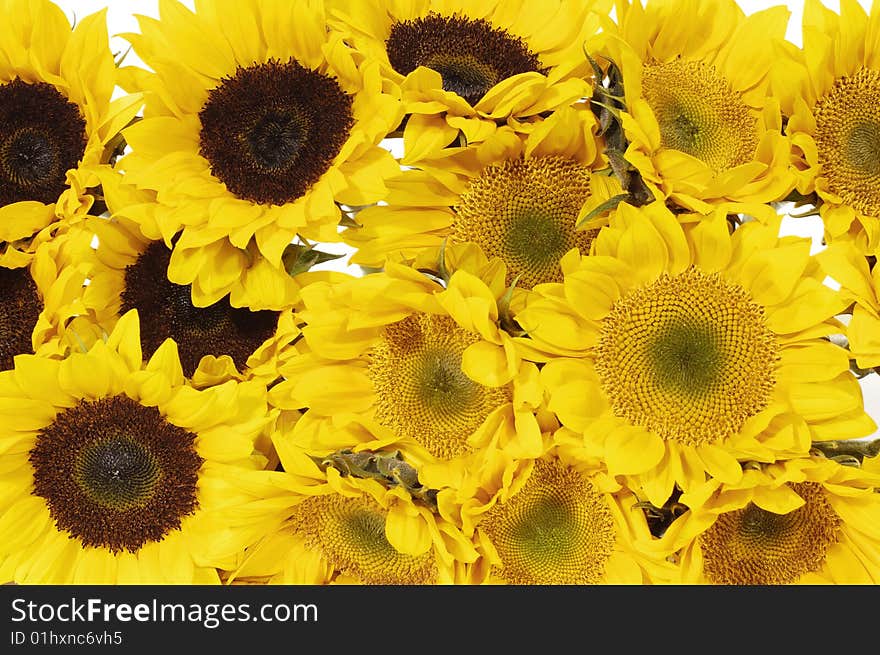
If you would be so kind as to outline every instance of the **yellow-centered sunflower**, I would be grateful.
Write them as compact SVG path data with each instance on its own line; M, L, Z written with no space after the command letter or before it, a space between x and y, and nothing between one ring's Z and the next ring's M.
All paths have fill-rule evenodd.
M773 65L784 40L789 11L780 5L745 16L734 0L699 2L692 0L649 0L643 8L641 1L618 0L616 25L611 22L590 48L592 56L601 64L603 56L616 64L622 75L625 95L622 125L628 144L625 155L657 198L668 198L690 210L705 213L714 205L730 201L764 203L783 199L796 185L789 161L790 146L782 134L782 118L778 101L768 93Z
M281 254L297 234L318 241L335 241L341 213L338 202L359 207L379 200L386 191L383 179L399 170L389 151L377 145L401 121L400 99L383 92L378 66L346 46L340 33L327 30L323 4L299 0L295 2L222 0L198 4L195 14L175 0L159 0L159 20L139 15L140 33L126 35L141 58L156 72L125 68L127 86L145 91L144 120L124 132L132 151L118 162L127 182L154 194L158 204L141 206L138 220L150 225L149 238L163 238L168 246L179 231L168 273L174 284L192 284L194 303L206 306L243 284L287 285Z
M504 267L484 259L482 268L460 268L453 273L446 288L411 267L389 263L385 271L334 284L314 283L303 290L302 331L308 352L290 359L280 369L285 380L271 388L270 401L282 410L306 410L294 429L296 443L316 456L359 445L348 432L337 429L340 422L356 421L376 425L365 438L372 442L380 428L406 445L407 452L424 464L422 483L435 488L454 486L469 458L488 443L497 443L521 457L536 457L541 451L549 428L541 411L542 398L535 365L521 361L511 337L500 328L498 301L504 294Z
M684 584L746 585L817 584L879 584L880 577L880 475L819 457L804 457L746 470L738 483L725 485L713 480L681 496L679 502L690 509L670 525L662 541L677 552L679 578L675 582Z
M595 196L605 199L621 192L610 177L593 175L594 167L603 166L596 134L598 126L592 112L585 107L561 109L535 126L527 137L503 126L479 145L446 149L424 156L416 165L388 181L389 194L381 205L364 209L357 214L358 227L348 228L342 238L357 250L350 262L378 268L390 254L406 259L435 258L442 243L476 243L488 257L498 257L507 266L509 284L516 278L518 287L530 288L538 283L562 280L559 261L566 252L576 247L586 255L596 231L577 228L581 208Z
M131 95L111 100L116 82L116 67L109 46L105 10L82 18L74 29L61 9L48 0L3 0L0 5L3 24L0 28L0 265L10 268L26 266L37 246L87 214L95 202L96 190L118 145L119 133L135 116L140 106L140 96Z
M611 475L632 475L654 505L661 507L677 485L686 491L709 476L735 484L741 476L740 458L767 461L806 454L812 441L866 436L876 428L873 420L865 413L860 385L849 369L848 353L824 337L844 331L836 316L848 302L823 282L826 275L812 255L810 239L778 236L779 225L748 222L730 233L724 211L683 224L660 202L638 210L624 203L594 242L593 255L564 261L564 283L543 285L530 295L528 305L513 316L528 336L519 340L534 351L529 357L549 360L540 375L550 395L549 405L564 426L556 437L603 459Z
M255 383L228 382L201 392L186 385L174 342L168 341L145 363L143 359L136 311L127 313L110 335L84 353L75 353L62 360L26 355L17 356L13 370L0 373L0 576L0 582L65 584L162 583L188 584L220 582L214 567L231 566L251 536L232 529L239 505L250 497L235 488L240 472L262 468L266 459L255 453L254 442L268 421L265 386Z
M339 3L329 12L332 26L345 32L349 41L362 53L380 62L383 78L401 91L407 120L404 130L404 163L414 162L432 150L452 143L461 132L468 143L483 141L501 124L518 125L535 120L541 115L590 96L589 65L583 54L582 43L596 32L600 22L595 12L607 13L611 3L605 0L550 0L546 2L483 0L419 0L415 2L393 0L380 4L366 0Z
M803 26L803 52L797 51L786 60L787 66L780 78L776 92L783 100L790 115L786 130L792 141L798 173L798 190L804 194L817 193L827 241L853 240L863 253L875 255L880 253L880 109L876 100L880 91L880 51L876 46L876 34L880 26L880 5L874 3L869 17L857 0L842 0L839 16L817 0L807 0L804 5Z
M477 552L460 531L440 517L433 502L410 496L403 487L384 484L375 478L359 478L346 466L343 474L328 460L322 463L305 455L288 436L276 431L273 438L284 472L264 472L260 474L271 478L274 489L255 502L250 521L260 525L261 538L247 548L239 565L226 576L229 583L253 581L272 584L342 584L421 585L448 584L456 581L457 571L477 558Z
M459 519L465 533L472 536L481 558L467 569L467 582L473 584L561 585L576 584L647 584L660 583L674 576L673 567L665 558L657 544L651 549L640 549L637 543L653 541L644 513L636 506L636 497L602 474L569 458L557 449L552 449L539 458L521 462L515 468L504 462L503 453L486 454L486 465L473 471L480 479L475 488L464 485L451 505L440 503L443 513Z

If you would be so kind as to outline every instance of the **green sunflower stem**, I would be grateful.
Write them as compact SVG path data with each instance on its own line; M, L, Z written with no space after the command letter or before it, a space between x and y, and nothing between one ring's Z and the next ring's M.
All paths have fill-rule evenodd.
M660 538L676 518L687 512L689 508L677 501L678 489L675 495L662 507L657 507L648 501L639 501L633 504L632 509L642 511L645 515L650 530L653 536Z
M595 209L586 217L579 222L582 223L616 207L620 202L625 201L634 206L642 206L653 201L654 197L638 170L624 157L629 144L622 126L622 112L626 111L624 82L622 73L615 62L606 58L608 65L604 70L585 49L584 55L590 63L595 77L594 93L590 99L590 105L599 123L599 135L604 138L606 145L604 153L614 174L618 179L625 193L610 199Z
M802 194L796 189L790 192L781 202L793 202L795 207L798 207L808 205L817 206L819 203L818 195L814 192L809 194Z
M441 241L437 264L437 276L443 281L444 285L447 285L450 279L451 275L447 268L446 261L446 251L447 239L445 238Z
M513 280L503 296L498 301L499 324L501 328L514 337L519 337L526 336L526 333L516 321L511 313L510 306L514 290L520 278L519 274Z
M856 378L861 379L873 374L880 372L876 368L862 368L858 366L855 360L850 360L850 371L854 374Z
M871 458L880 454L880 436L869 440L853 439L845 440L813 441L811 452L844 464L859 466L864 458Z
M113 165L119 157L123 155L128 144L124 138L123 131L144 119L139 116L135 116L117 133L107 142L102 153L101 163Z
M341 215L339 223L340 227L353 228L359 228L363 226L356 221L356 211L347 211L340 208Z
M437 491L423 486L419 481L417 469L405 461L400 451L353 451L349 449L343 449L322 457L311 456L312 460L323 470L334 468L345 477L349 476L361 479L375 479L389 488L398 487L404 488L414 500L418 500L432 509L436 509L436 499Z

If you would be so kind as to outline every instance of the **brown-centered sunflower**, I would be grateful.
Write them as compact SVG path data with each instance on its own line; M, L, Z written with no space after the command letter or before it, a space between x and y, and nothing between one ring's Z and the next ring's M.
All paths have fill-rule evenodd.
M281 310L234 307L226 296L206 307L194 305L191 285L180 285L170 281L167 274L172 251L162 240L150 240L122 212L107 218L94 218L88 223L97 238L96 248L87 254L92 272L85 296L93 310L95 329L90 338L95 339L112 329L118 318L134 308L139 312L141 341L145 357L150 357L168 338L175 341L185 376L198 388L234 379L258 379L267 384L277 378L278 363L297 352L293 343L299 335L292 304Z
M105 340L61 360L25 354L16 358L14 370L0 372L0 490L0 581L24 584L218 583L216 567L232 566L250 536L234 528L239 504L250 497L236 487L240 473L262 468L267 461L255 451L255 441L268 422L265 385L231 381L200 392L186 384L174 342L166 341L146 363L143 358L136 310L123 316Z
M4 0L0 5L5 27L0 31L0 266L20 269L30 261L37 246L86 216L94 205L102 176L108 172L121 130L136 116L142 100L136 93L112 99L117 71L109 45L105 10L83 17L73 29L63 10L48 0Z
M604 0L552 0L536 4L527 0L504 2L497 0L420 0L416 2L389 0L380 6L368 0L339 3L330 11L331 25L343 31L358 50L380 62L383 78L401 90L407 121L404 129L405 163L416 161L430 150L451 144L461 132L468 144L485 140L502 124L515 126L535 120L542 114L571 104L591 95L591 86L585 81L590 71L581 44L600 27L597 12L608 13L611 3Z
M327 29L323 4L304 1L245 3L227 0L199 4L195 14L175 0L162 0L158 19L139 16L140 33L126 35L139 56L154 70L124 68L126 86L145 93L145 119L124 132L132 151L117 163L127 182L154 196L156 203L141 207L138 214L150 237L170 242L179 232L167 275L177 284L192 284L194 303L205 307L241 285L287 285L281 254L297 235L317 241L336 241L342 205L362 206L379 200L385 193L384 178L399 170L391 153L377 144L401 121L400 98L384 92L377 64L344 45L341 33Z

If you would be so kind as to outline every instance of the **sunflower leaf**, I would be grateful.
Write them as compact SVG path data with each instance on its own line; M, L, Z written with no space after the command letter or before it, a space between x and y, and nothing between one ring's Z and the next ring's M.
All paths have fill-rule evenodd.
M292 277L309 270L313 267L322 263L338 259L344 256L344 254L336 254L324 252L316 249L310 244L307 245L295 243L291 243L285 249L282 255L282 262L288 274Z
M631 198L629 193L623 193L611 197L598 205L589 212L577 223L577 227L603 214L616 208L621 202L627 201Z
M587 52L585 46L583 49L584 55L590 63L597 81L597 84L601 85L603 83L605 76L605 72L593 57Z

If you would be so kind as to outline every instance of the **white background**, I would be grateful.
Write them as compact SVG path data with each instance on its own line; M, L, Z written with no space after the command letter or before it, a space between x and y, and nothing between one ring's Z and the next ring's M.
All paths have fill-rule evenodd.
M129 45L119 34L139 31L135 14L158 17L158 0L54 0L72 19L79 18L107 7L108 26L111 36L111 49L116 53L125 51ZM799 0L784 3L761 0L739 0L739 5L746 14L780 4L787 5L791 13L786 38L800 46L800 32L804 2ZM796 222L787 219L782 229L785 233L811 237L814 241L814 251L821 249L822 224L816 219L800 219ZM880 424L880 375L870 375L861 381L868 413ZM133 51L129 53L124 61L128 65L144 65ZM824 0L824 4L835 11L839 11L839 3L834 0ZM344 268L344 259L323 266ZM858 0L866 9L870 10L871 0ZM183 4L193 9L193 0L182 0ZM335 248L334 252L345 252ZM880 430L874 435L880 437ZM755 43L759 49L761 44Z

